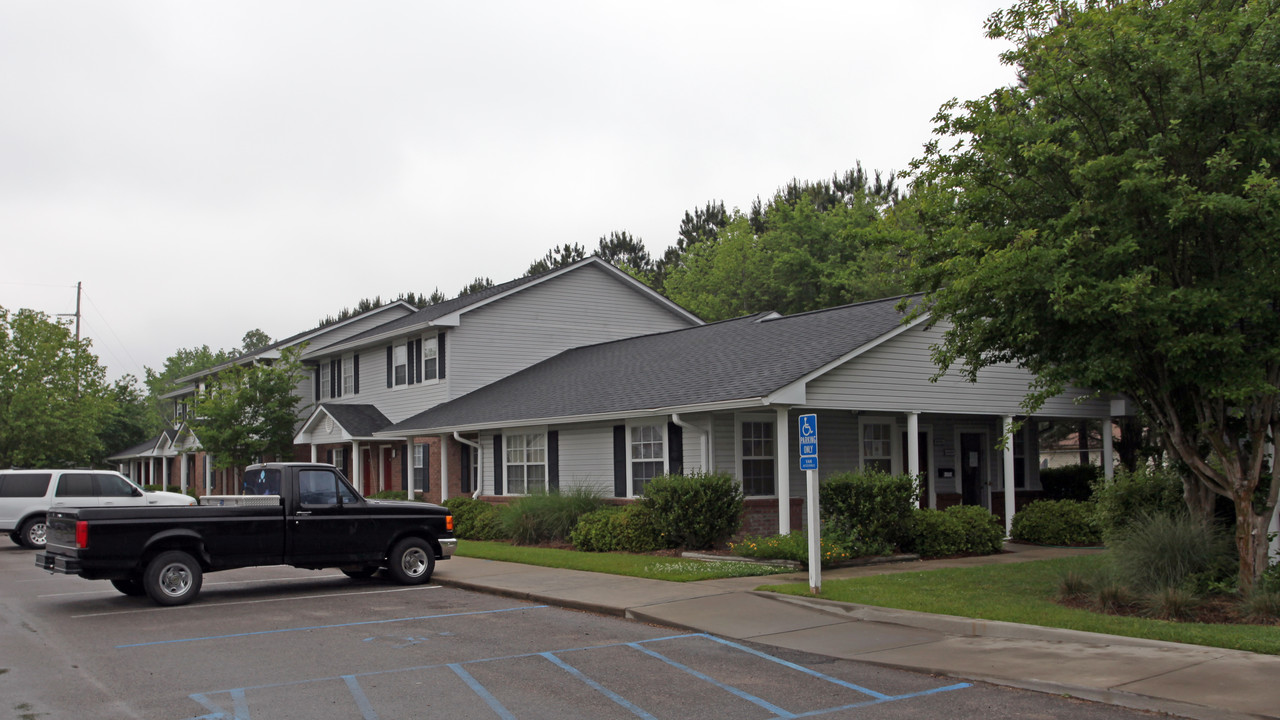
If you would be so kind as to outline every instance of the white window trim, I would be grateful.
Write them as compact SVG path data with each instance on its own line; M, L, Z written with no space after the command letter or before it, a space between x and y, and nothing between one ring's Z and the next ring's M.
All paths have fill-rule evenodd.
M424 335L422 338L422 351L423 375L422 384L426 385L431 384L436 384L440 382L440 374L438 346L438 335ZM430 378L427 377L426 364L429 359L436 361L436 377Z
M341 357L341 363L342 372L341 385L341 396L355 395L355 387L354 354L348 354Z
M859 416L858 421L857 447L858 453L858 468L865 470L867 457L864 452L864 427L868 425L889 425L890 456L890 473L894 475L904 474L905 470L902 466L902 452L900 436L904 429L893 416Z
M393 389L409 386L408 375L411 369L408 360L409 354L409 345L411 341L393 344L392 367L392 381ZM397 369L402 367L404 368L405 376L404 380L399 380L396 373Z
M670 452L667 428L667 422L665 418L646 418L642 419L631 419L626 422L626 477L627 497L631 498L642 497L634 492L634 476L633 467L635 462L654 462L654 460L637 460L632 458L631 451L633 443L632 436L632 429L642 427L658 427L662 444L662 474L667 474L669 470L669 460Z
M546 426L536 426L508 429L503 429L501 433L503 440L501 457L497 459L503 465L503 474L504 494L514 496L528 496L528 473L525 474L525 492L521 493L511 492L509 468L512 466L507 462L507 454L510 448L508 439L514 435L543 435L543 460L541 464L544 469L543 477L544 489L548 486L550 480L548 462L548 432ZM525 467L537 465L540 463L517 463Z
M320 362L320 400L331 399L331 384L330 372L331 364L328 360Z
M743 472L742 435L742 426L744 422L766 422L774 425L774 441L773 470L775 490L772 494L764 495L749 495L750 498L777 498L779 450L777 439L777 414L743 413L734 413L734 447L733 454L735 466L735 475L741 488L745 491Z

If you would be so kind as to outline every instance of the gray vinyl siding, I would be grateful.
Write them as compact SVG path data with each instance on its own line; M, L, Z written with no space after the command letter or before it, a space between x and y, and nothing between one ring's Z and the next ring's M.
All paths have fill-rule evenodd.
M978 383L970 383L954 371L931 383L937 367L931 362L930 346L941 341L942 324L931 329L912 328L813 380L807 384L807 404L817 407L846 407L869 411L896 412L911 411L991 415L1021 415L1020 405L1027 392L1031 374L1013 365L994 366L980 371ZM1078 404L1074 401L1083 391L1073 389L1048 401L1037 414L1050 417L1106 417L1110 411L1106 400L1088 400Z
M442 380L429 380L419 383L400 385L386 388L386 349L390 343L362 348L357 352L360 356L360 393L347 395L329 402L375 405L393 424L403 420L449 399L449 376ZM397 338L395 344L404 345L410 336ZM447 347L446 361L453 365L450 357L452 347ZM413 338L423 337L420 333L414 333Z
M613 423L566 426L558 427L559 481L561 490L588 488L597 492L604 497L612 497L614 493L613 458Z
M449 331L447 355L450 397L458 397L570 348L628 337L689 327L692 322L675 315L632 288L625 285L599 268L589 265L463 314L460 326Z

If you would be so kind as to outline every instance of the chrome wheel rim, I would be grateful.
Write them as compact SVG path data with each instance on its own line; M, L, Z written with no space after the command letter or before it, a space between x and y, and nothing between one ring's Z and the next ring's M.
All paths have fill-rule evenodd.
M192 586L192 575L189 568L179 563L171 563L163 568L159 574L159 588L166 596L177 597L184 595Z
M406 575L413 577L419 577L426 571L428 559L425 552L420 548L415 547L408 550L402 555L401 566Z
M28 533L27 540L34 546L44 546L47 541L46 535L47 527L45 523L38 523L33 525Z

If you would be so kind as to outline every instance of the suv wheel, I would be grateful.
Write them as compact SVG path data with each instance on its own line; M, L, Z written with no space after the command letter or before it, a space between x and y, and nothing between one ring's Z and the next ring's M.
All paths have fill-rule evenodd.
M29 519L24 523L19 531L17 540L20 544L30 548L41 549L45 547L47 539L46 534L47 529L45 517L35 517Z

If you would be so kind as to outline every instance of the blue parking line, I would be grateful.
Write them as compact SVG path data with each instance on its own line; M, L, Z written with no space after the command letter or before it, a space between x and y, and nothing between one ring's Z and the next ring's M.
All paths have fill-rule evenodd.
M348 675L343 678L357 705L363 720L378 720L378 716L357 680L354 676Z
M492 695L487 689L459 664L454 663L446 665L459 677L503 720L517 720L515 716Z
M970 688L971 683L961 683L895 696L876 692L734 642L703 633L688 633L641 640L550 651L524 653L451 663L440 663L278 683L193 694L189 697L211 712L189 720L249 720L247 691L290 687L341 679L350 690L364 720L376 720L378 716L360 686L358 678L445 668L454 673L503 720L515 720L516 716L463 667L476 664L540 657L548 660L643 720L657 720L653 715L592 679L558 656L567 653L622 647L635 649L756 705L774 714L769 720L789 720L820 717L844 711ZM868 695L867 701L795 713L789 712L734 686L724 683L643 646L683 639L706 639L809 675L815 678ZM209 695L229 694L234 707L233 716L211 701ZM445 617L503 612L519 609L534 609L548 606L531 607L427 617Z
M628 710L638 717L644 720L658 720L655 717L627 700L621 696L605 687L595 680L588 677L579 670L550 652L541 653L541 656L549 660L589 686L607 697L620 706Z
M747 692L721 682L704 673L693 669L661 654L632 642L629 646L662 661L695 677L718 687L740 698L774 713L777 718L795 718L795 715L764 700Z
M495 610L452 613L435 615L344 623L338 624L259 631L222 635L118 645L114 649L122 649L184 643L207 641L285 633L393 623L490 614L537 609L543 609L550 606L541 605L537 606L527 606Z

